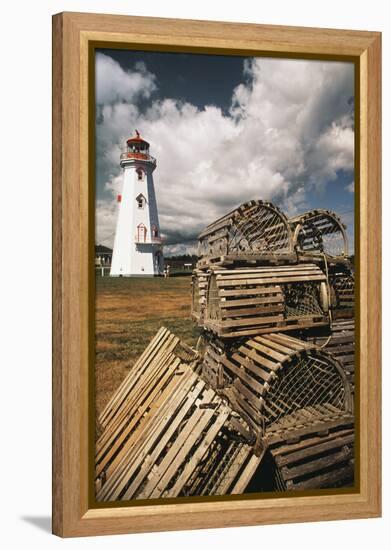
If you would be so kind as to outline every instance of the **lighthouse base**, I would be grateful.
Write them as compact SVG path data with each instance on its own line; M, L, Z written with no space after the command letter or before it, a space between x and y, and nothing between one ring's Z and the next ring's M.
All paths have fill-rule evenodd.
M145 245L143 246L139 246L134 250L132 250L125 255L117 250L117 254L113 254L110 276L115 277L151 277L163 275L164 263L162 249L146 245Z
M112 274L110 271L110 277L125 278L148 278L159 277L163 275L161 274L122 274L118 275L116 274Z

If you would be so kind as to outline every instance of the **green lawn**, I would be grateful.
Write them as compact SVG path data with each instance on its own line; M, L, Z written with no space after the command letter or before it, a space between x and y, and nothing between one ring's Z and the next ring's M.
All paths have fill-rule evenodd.
M153 278L124 278L96 277L96 405L98 415L111 396L131 369L137 359L161 326L165 326L188 344L194 346L199 336L199 330L190 318L190 286L191 278L187 277Z

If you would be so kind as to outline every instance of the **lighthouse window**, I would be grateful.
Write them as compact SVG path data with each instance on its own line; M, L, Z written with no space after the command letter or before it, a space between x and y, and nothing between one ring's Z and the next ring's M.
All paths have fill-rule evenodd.
M146 201L145 197L141 194L137 196L136 199L138 206L139 209L144 209L146 202Z
M154 227L153 225L152 230L153 237L157 238L158 236L158 230L155 225Z
M144 171L142 169L138 169L137 172L137 177L138 181L143 181L144 179Z

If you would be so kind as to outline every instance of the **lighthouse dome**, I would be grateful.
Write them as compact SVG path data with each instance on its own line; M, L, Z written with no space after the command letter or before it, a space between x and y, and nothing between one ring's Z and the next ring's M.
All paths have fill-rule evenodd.
M125 162L134 161L145 161L154 165L156 164L156 160L149 154L149 150L150 144L140 136L140 134L136 129L136 135L127 139L126 144L126 148L121 155L121 167Z
M149 143L141 137L139 132L136 129L136 136L132 137L127 140L127 144L129 147L133 147L137 148L141 151L142 150L149 150Z

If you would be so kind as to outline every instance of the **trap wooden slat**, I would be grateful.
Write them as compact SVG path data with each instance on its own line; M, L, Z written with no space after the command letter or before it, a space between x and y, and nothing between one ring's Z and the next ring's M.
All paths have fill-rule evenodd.
M294 321L290 321L289 325L283 326L271 326L263 327L260 325L255 328L242 327L241 330L237 330L231 329L227 332L222 333L221 328L218 324L214 325L212 322L208 323L208 328L217 335L222 338L228 338L231 340L234 338L241 338L258 335L266 335L283 330L285 331L294 331L308 329L313 329L317 327L322 328L327 327L329 323L322 320L311 320L307 322L302 321L298 322Z
M225 277L220 279L216 277L217 281L216 284L218 288L225 289L232 287L244 285L246 286L251 285L271 285L276 284L280 285L284 283L287 284L316 281L326 281L325 275L320 270L316 273L300 274L291 274L287 273L283 275L273 274L271 269L267 276L260 277L258 273L254 273L254 277L245 276L241 278L236 275L237 278L233 279L226 279Z
M330 271L329 278L331 301L331 306L333 313L333 317L354 318L355 302L355 281L352 266L337 266Z
M110 402L111 419L107 424L97 446L97 501L106 501L179 496L185 494L213 494L224 487L228 490L239 482L244 468L253 455L252 432L248 431L247 425L217 393L214 389L206 385L193 369L196 357L195 351L189 356L193 361L184 361L177 355L178 349L189 354L189 350L181 347L181 343L168 331L160 331L142 355L145 364L140 359L136 364L138 368L130 373ZM208 483L201 475L205 468L212 469L217 455L223 466Z
M209 447L227 419L230 413L229 409L226 407L221 410L220 414L210 426L208 432L203 436L203 440L197 449L186 463L181 473L177 479L173 487L166 491L162 496L173 497L178 496L196 467L204 457Z
M200 258L197 263L197 268L205 270L214 267L227 267L236 266L240 267L249 266L262 266L266 264L276 266L290 264L296 264L300 261L310 261L315 258L302 259L295 253L285 253L280 255L273 253L267 254L254 252L247 254L243 253L231 254L222 254L218 256L208 256ZM338 260L343 261L343 259Z
M324 254L328 257L346 257L348 254L348 245L346 231L346 227L335 213L328 210L316 209L289 219L289 222L293 236L294 246L299 253L311 254Z
M291 423L295 419L295 427L307 422L306 414L310 419L325 418L336 412L352 411L352 404L349 382L341 365L328 354L310 342L306 342L285 334L278 333L246 340L241 344L233 345L228 348L214 346L212 340L206 348L204 366L202 376L211 384L216 383L215 388L229 400L233 409L250 421L250 428L261 436L267 427L279 420L282 424L288 415ZM304 411L301 418L292 414L297 410Z
M167 394L167 399L163 405L153 410L142 426L135 430L132 437L121 450L116 463L104 480L105 482L97 498L103 500L113 500L124 497L124 491L130 494L131 490L136 490L153 465L152 459L155 454L161 452L168 443L169 439L184 419L190 408L195 402L205 387L205 384L200 383L195 373L188 373L188 375L180 379L179 391ZM173 421L167 426L168 420L174 416ZM156 414L160 414L156 421ZM128 487L131 482L132 486Z
M245 306L257 306L261 304L269 304L280 303L280 298L279 294L273 293L273 296L264 296L255 298L245 299L234 299L228 300L226 299L221 302L221 306L222 310L233 308L237 308ZM236 314L238 310L235 309Z
M222 319L231 318L234 314L235 318L242 317L249 317L253 318L258 316L265 315L265 306L258 307L246 308L236 308L235 310L225 311L225 303L221 308L221 315ZM268 315L276 313L280 313L284 311L284 307L281 303L277 303L272 305L268 305L267 311Z
M295 443L304 437L318 435L328 435L328 433L336 428L344 428L353 426L354 422L354 418L351 413L340 413L332 415L312 414L308 417L298 415L294 415L292 422L288 425L279 421L270 425L264 438L265 442L269 445ZM300 422L297 417L302 418Z
M131 388L131 383L136 384L137 380L136 376L131 379L126 378L118 390L109 401L99 417L99 422L103 427L107 424L112 416L114 411L119 407ZM166 331L162 327L158 332L149 345L140 357L134 367L140 377L143 371L139 369L139 365L146 365L148 357L150 356L152 352L159 343L166 335Z
M316 422L307 428L288 433L280 433L280 440L276 440L271 428L265 435L265 443L268 447L265 463L269 463L268 472L268 478L265 489L272 490L299 490L321 488L331 488L339 486L350 486L354 480L354 435L353 418L337 412L331 420Z
M279 209L270 203L256 200L245 203L208 226L199 236L198 255L200 259L198 265L200 266L218 261L224 262L224 258L231 257L240 259L244 253L251 258L267 255L272 257L285 256L293 256L294 251L291 230L286 217Z
M209 272L208 286L205 292L205 302L202 325L220 337L229 338L289 330L296 330L329 325L330 319L326 276L316 264L304 264L299 266L261 267L250 269L214 269ZM303 285L307 291L307 295L303 297Z
M321 335L306 335L306 339L321 347L333 355L341 364L350 382L352 392L354 392L355 351L355 324L354 319L338 319L333 321L329 333Z
M126 490L122 499L131 498L140 486L156 460L176 431L184 420L191 407L205 386L194 377L188 385L181 384L181 390L179 394L173 394L169 399L168 406L163 413L162 408L159 421L148 424L144 439L140 438L138 433L136 433L136 440L137 446L133 447L135 442L133 441L126 456L124 454L121 465L121 470L117 476L120 475L120 481L123 485L126 481ZM175 417L167 427L167 420L172 414L172 404L176 402L180 403L176 411ZM117 489L122 487L118 481L115 485ZM104 487L107 495L111 487ZM184 398L188 395L187 399Z
M277 464L281 467L290 465L298 462L303 459L307 458L314 455L319 455L320 453L338 448L344 445L352 444L354 441L354 435L353 430L350 430L348 434L341 436L337 439L333 436L327 438L327 441L323 441L320 437L316 444L308 445L304 444L298 448L298 444L293 452L288 452L286 448L283 456L275 455Z
M233 298L237 296L242 296L251 295L263 297L267 297L269 295L273 295L273 298L281 296L281 287L277 286L258 287L250 288L240 288L233 290L227 290L223 288L219 289L219 295L224 298L225 298L224 303L226 303L226 298L229 297Z
M193 320L202 325L204 318L204 310L206 302L206 296L208 281L210 274L198 269L193 271L191 287L191 293L192 297L191 304L191 315Z
M96 464L98 474L107 469L120 448L138 426L144 423L148 413L174 391L184 370L186 363L178 355L186 355L190 359L189 364L196 360L197 354L189 348L185 348L178 338L165 329L161 329L143 353L110 401L104 412L105 423L104 430L96 444Z
M252 453L249 453L249 447L246 445L239 446L235 445L235 453L230 462L226 467L226 469L213 486L213 494L218 495L235 494L239 494L239 485L241 485L241 492L245 492L248 477L251 481L251 477L246 470L251 468L251 473L255 471L263 459L263 456L257 456Z
M100 452L104 452L104 448L107 444L107 440L116 436L116 432L126 420L130 416L137 414L144 414L153 398L155 398L161 387L167 382L167 378L174 376L181 371L182 360L176 354L181 352L182 345L177 337L165 330L164 332L159 331L159 340L154 339L147 348L148 353L142 355L141 359L134 366L119 388L118 392L111 401L105 411L105 432L97 442L98 457ZM192 350L190 357L196 361L197 354ZM110 417L106 414L108 409ZM184 350L189 354L188 349Z
M250 482L260 465L263 459L263 453L261 456L253 455L249 461L247 462L240 478L231 490L232 494L242 494L246 489Z
M156 385L153 392L149 396L137 409L123 416L123 421L110 426L104 433L98 442L96 459L97 467L97 475L104 469L108 473L113 466L111 462L122 446L128 439L136 429L140 430L140 425L144 423L147 415L151 413L155 407L159 405L166 395L167 391L161 389L169 384L170 378L173 383L171 384L170 391L174 391L174 385L178 381L172 378L175 369L178 365L178 361L172 365L172 368L168 369L165 375L162 379L156 381ZM103 437L107 434L110 435L103 442Z

